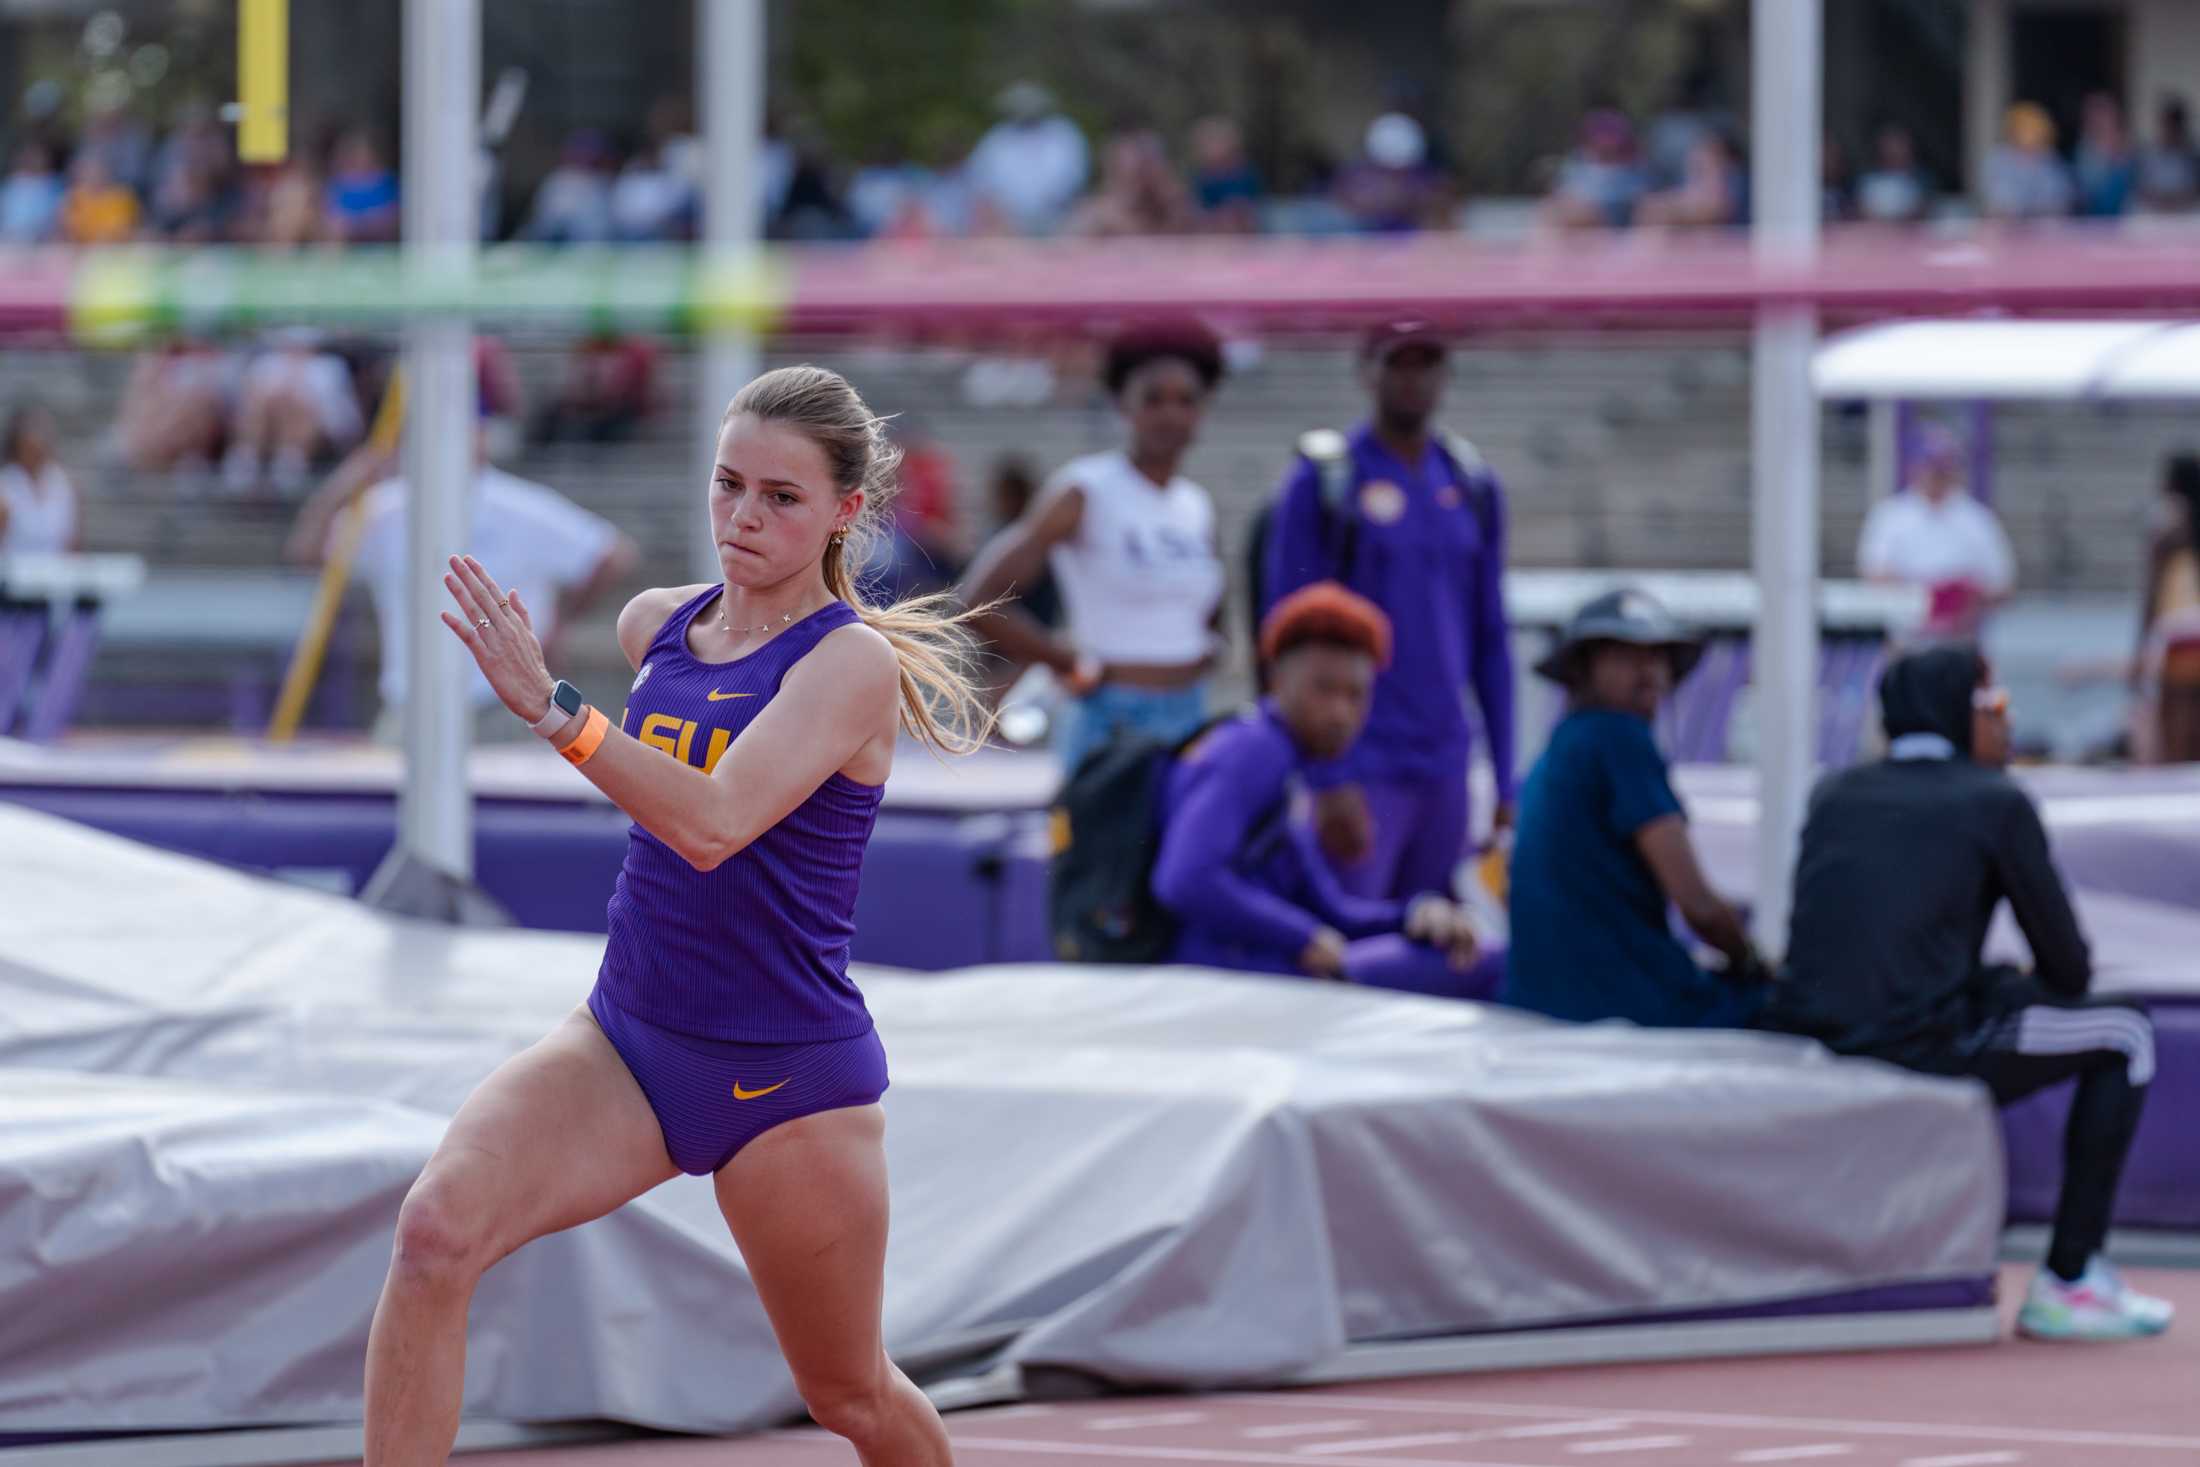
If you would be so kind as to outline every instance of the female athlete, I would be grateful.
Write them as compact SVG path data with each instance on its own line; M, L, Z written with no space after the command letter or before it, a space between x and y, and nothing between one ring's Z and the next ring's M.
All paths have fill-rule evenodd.
M708 510L724 582L642 592L621 612L617 635L636 674L618 727L547 671L527 605L472 558L453 558L445 582L460 611L444 615L505 703L633 817L629 849L609 907L609 940L594 992L556 1031L496 1070L467 1101L402 1206L389 1274L372 1324L366 1376L367 1467L443 1463L460 1420L469 1298L484 1271L531 1239L602 1216L682 1171L709 1176L802 1397L816 1421L850 1441L866 1467L933 1467L952 1458L932 1405L884 1354L881 1317L888 1200L879 1099L888 1084L883 1050L846 968L859 871L900 727L951 753L973 748L985 729L969 685L968 638L943 597L868 608L851 583L849 538L876 517L897 459L878 419L838 374L805 365L755 379L729 405L717 443Z
M1209 493L1179 471L1224 368L1220 345L1206 328L1187 322L1133 328L1110 345L1103 379L1127 422L1126 446L1077 458L1058 471L1027 511L982 550L964 578L968 604L989 609L974 623L1004 657L1018 664L1047 663L1074 698L1056 749L1065 772L1126 727L1172 743L1191 734L1206 720L1205 682L1221 649L1217 631L1225 581ZM998 603L1038 584L1049 565L1067 612L1068 634L1058 638L1018 605Z

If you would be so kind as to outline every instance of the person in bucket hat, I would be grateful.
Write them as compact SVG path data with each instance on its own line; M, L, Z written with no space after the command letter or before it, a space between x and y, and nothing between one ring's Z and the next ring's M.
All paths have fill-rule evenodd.
M1535 670L1568 690L1569 707L1523 787L1511 872L1511 942L1502 1001L1577 1022L1619 1018L1654 1027L1737 1027L1750 1025L1764 1002L1766 974L1737 908L1710 889L1652 728L1659 706L1700 657L1700 642L1651 596L1628 588L1599 596L1579 609L1559 645ZM1673 932L1668 912L1675 907L1699 939L1727 959L1721 971L1706 970Z

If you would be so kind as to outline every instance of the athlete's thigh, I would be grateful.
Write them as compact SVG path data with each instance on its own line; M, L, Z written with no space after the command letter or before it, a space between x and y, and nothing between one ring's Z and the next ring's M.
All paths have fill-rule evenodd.
M880 1359L884 1262L889 1212L882 1109L876 1104L825 1111L773 1128L742 1149L715 1177L718 1202L751 1274L795 1380L806 1389L868 1379Z
M459 1211L462 1225L492 1219L499 1254L538 1236L601 1216L675 1175L655 1114L619 1055L586 1010L578 1010L550 1034L501 1065L463 1104L423 1174L418 1190Z

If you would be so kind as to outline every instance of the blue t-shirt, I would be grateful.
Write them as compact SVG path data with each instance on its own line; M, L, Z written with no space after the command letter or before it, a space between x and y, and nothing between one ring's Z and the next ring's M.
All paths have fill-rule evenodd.
M1755 1001L1700 968L1669 926L1668 902L1633 838L1650 822L1682 811L1648 722L1617 711L1588 709L1573 711L1558 726L1522 789L1510 876L1511 939L1502 1002L1576 1022L1620 1018L1655 1027L1707 1027L1745 1025Z

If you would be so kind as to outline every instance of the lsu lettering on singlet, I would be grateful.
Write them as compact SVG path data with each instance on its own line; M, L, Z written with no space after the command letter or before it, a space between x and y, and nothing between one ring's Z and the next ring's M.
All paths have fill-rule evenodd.
M597 987L623 1009L665 1029L721 1040L773 1043L817 1042L861 1035L872 1026L863 998L846 974L861 864L883 791L835 772L787 816L713 871L700 871L637 823L630 827L629 847L608 910L609 937ZM621 722L622 730L669 756L708 771L777 692L788 670L831 632L859 619L839 600L788 627L755 651L731 662L704 662L689 650L687 636L694 617L723 593L715 586L682 606L658 633L637 671Z

